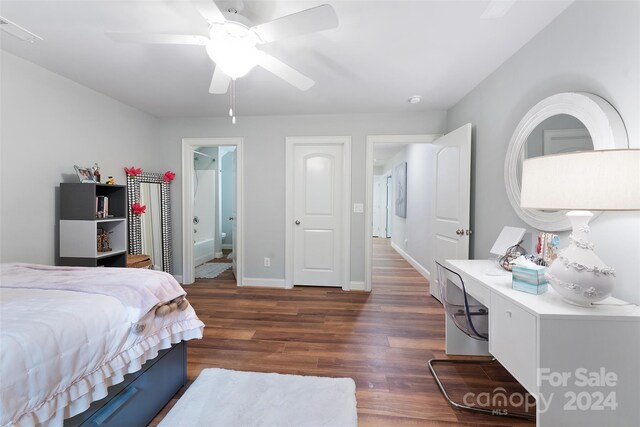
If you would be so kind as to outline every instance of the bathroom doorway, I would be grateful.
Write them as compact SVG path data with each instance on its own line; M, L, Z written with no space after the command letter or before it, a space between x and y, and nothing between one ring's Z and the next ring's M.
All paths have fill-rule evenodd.
M198 138L196 139L183 139L183 284L193 283L196 278L211 279L223 274L228 277L228 269L232 270L237 284L241 284L241 205L241 138Z
M194 152L194 184L193 199L194 265L196 278L215 278L227 269L232 267L233 254L233 241L235 213L235 180L236 146L216 146L214 147L195 147Z

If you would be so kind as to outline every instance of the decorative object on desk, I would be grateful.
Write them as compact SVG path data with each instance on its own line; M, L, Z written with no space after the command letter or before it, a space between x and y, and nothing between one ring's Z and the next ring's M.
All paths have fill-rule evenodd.
M165 172L163 179L165 183L169 183L169 182L173 181L176 175L175 172L173 172L169 170L170 171Z
M92 169L89 167L82 167L75 165L74 164L74 168L79 179L81 183L95 183Z
M536 251L539 256L541 265L548 266L557 258L557 252L560 241L560 239L558 235L552 233L542 232L538 232L538 241Z
M98 163L95 163L92 169L95 182L100 184L101 180L100 168L98 164Z
M533 294L541 294L546 292L548 287L548 281L545 277L546 267L529 263L521 265L512 265L512 288L521 291Z
M507 226L504 226L498 237L491 248L490 253L496 255L500 257L506 254L507 250L511 247L518 244L522 243L526 230L523 228Z
M144 171L140 168L136 168L133 166L129 167L125 167L124 170L127 176L135 177L141 174Z
M106 182L107 185L115 185L116 183L114 178L112 177L114 176L109 176Z
M522 256L527 254L527 251L521 246L522 240L521 241L507 249L505 254L499 259L499 263L504 269L508 271L512 271L512 267L511 265L512 261Z
M407 208L407 162L403 162L394 168L393 179L395 183L395 215L403 218L407 218L406 206Z
M134 215L141 215L145 213L146 209L146 205L143 205L139 202L135 202L137 203L132 204L131 208Z
M602 210L640 210L640 149L635 149L578 152L527 159L523 164L521 206L528 208L551 209L575 209L566 214L572 225L572 232L569 237L569 246L559 252L556 260L552 262L546 275L552 287L561 294L565 301L577 305L588 306L611 295L614 285L615 270L603 263L594 251L594 244L589 241L588 236L590 229L588 224L593 214L585 209Z

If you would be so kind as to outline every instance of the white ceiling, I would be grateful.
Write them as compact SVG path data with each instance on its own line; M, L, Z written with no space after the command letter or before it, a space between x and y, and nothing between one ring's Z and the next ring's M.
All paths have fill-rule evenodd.
M450 108L550 22L569 5L570 1L517 1L502 19L480 19L490 1L398 1L331 0L327 1L245 1L242 13L256 24L327 2L335 8L340 23L338 28L273 43L262 48L315 80L317 85L303 93L258 67L237 82L237 110L240 115L367 113L440 110ZM207 35L207 25L189 1L142 0L132 1L90 0L62 1L1 0L0 15L41 36L44 40L34 44L20 42L9 36L2 36L0 42L3 49L155 116L225 116L228 110L228 95L209 95L208 90L214 66L201 46L117 44L105 36L105 31L146 32ZM417 94L423 96L421 104L410 105L406 98Z

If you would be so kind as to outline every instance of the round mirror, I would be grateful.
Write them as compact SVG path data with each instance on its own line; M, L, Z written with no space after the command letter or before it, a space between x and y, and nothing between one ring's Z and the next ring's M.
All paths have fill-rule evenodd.
M561 93L547 98L535 105L519 123L511 139L505 162L505 183L509 199L516 213L527 223L537 229L548 231L558 231L571 229L564 211L529 209L520 208L520 195L522 163L526 158L579 151L621 148L628 148L627 134L621 118L612 106L603 99L595 95L586 93Z

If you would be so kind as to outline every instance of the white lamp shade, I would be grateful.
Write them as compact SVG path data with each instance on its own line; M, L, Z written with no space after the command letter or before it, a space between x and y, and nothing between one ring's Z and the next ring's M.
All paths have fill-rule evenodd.
M579 152L530 158L524 161L522 172L521 207L528 208L566 210L640 210L640 149L624 149L622 150L604 150Z

